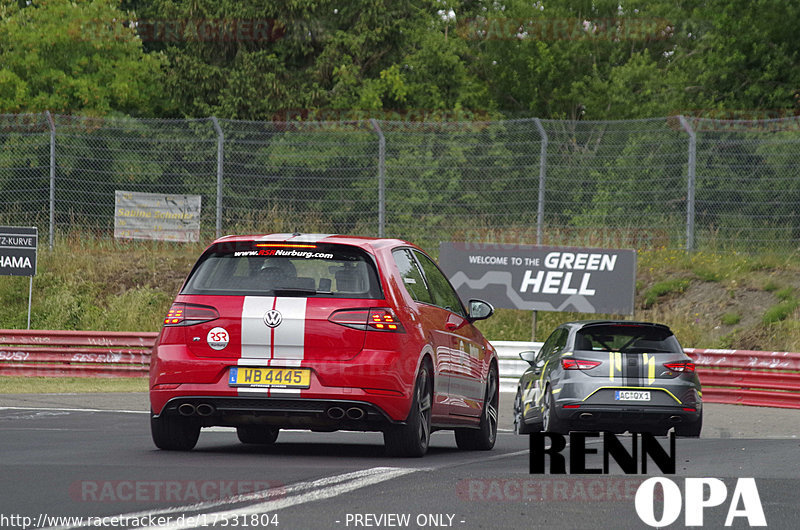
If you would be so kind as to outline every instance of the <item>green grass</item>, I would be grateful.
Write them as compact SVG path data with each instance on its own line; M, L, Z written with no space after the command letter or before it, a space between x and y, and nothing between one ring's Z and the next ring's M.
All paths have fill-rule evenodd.
M41 393L82 393L105 392L146 392L148 388L148 377L94 378L56 377L10 377L2 376L0 380L0 394Z
M762 319L763 323L767 325L786 320L800 305L800 301L795 299L789 299L781 302L769 308L765 313Z
M722 324L729 326L738 324L741 320L741 316L737 313L725 313L721 319Z
M775 291L775 295L779 300L786 301L790 301L794 299L794 289L790 287L787 287L782 289Z
M800 284L800 261L795 253L768 252L763 254L713 251L688 252L674 248L637 252L636 312L633 316L537 311L536 340L543 340L559 324L568 320L614 318L662 321L674 329L682 344L702 348L720 347L723 343L732 348L800 351L796 297ZM39 251L38 274L34 277L31 327L35 329L67 329L121 331L157 331L166 312L187 273L207 243L183 244L160 242L119 242L69 235L57 237L52 253L43 245ZM28 278L0 276L0 327L22 329L26 326ZM532 312L498 308L495 317L478 322L478 327L492 340L532 340ZM730 307L743 292L769 293L774 299L760 308L752 323L742 323L754 314L748 309ZM728 303L718 304L699 299L691 304L681 303L694 291L704 287L723 288ZM242 232L266 232L288 228L273 220L274 224L243 228ZM714 331L721 323L738 329ZM1 379L3 393L10 382ZM436 256L439 248L425 248Z
M37 274L34 278L31 305L31 328L118 331L156 331L183 279L205 246L198 244L181 244L158 242L135 242L117 243L106 240L94 240L70 236L58 238L53 251L41 247L38 256ZM28 278L0 276L0 321L5 328L25 328L27 324Z
M674 293L680 293L685 291L691 282L687 279L679 279L674 279L657 282L645 291L643 303L643 308L649 308L653 306L659 298Z
M762 320L765 325L769 325L778 322L783 321L790 317L800 305L800 299L795 298L795 290L791 287L786 287L781 289L774 291L775 296L782 301L769 308L765 313Z
M720 271L708 269L700 267L695 269L694 272L698 279L709 282L719 282L723 280L724 276Z

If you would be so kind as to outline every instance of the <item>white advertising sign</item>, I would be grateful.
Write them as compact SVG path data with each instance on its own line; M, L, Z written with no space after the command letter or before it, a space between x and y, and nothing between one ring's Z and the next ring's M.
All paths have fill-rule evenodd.
M195 242L199 241L201 201L201 195L170 195L134 192L117 190L115 194L115 224L114 237L122 239L143 239L188 242Z

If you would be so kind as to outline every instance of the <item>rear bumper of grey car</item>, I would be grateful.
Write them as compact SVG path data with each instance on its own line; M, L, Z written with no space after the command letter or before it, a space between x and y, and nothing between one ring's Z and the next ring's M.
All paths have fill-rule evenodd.
M633 407L629 405L597 405L575 404L571 406L568 404L566 409L561 406L557 407L556 413L560 420L569 423L571 429L578 430L626 430L634 432L640 430L663 429L682 424L695 423L701 418L702 412L701 406L697 408L680 406L650 406Z

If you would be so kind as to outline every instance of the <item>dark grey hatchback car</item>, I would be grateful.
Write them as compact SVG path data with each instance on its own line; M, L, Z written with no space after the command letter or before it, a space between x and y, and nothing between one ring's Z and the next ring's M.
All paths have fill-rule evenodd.
M520 378L514 405L515 432L522 434L539 430L562 433L572 430L626 432L647 432L658 435L666 434L673 426L677 436L699 437L702 427L702 392L693 361L686 355L672 332L667 326L655 323L624 321L579 321L565 323L556 328L537 353L530 351L520 353L520 357L531 365Z

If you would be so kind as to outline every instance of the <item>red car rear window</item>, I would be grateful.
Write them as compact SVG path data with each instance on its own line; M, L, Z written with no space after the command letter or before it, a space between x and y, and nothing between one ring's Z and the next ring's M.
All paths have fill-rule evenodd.
M311 296L372 299L383 298L373 258L363 250L345 245L327 244L301 244L296 245L271 242L252 241L233 243L219 243L208 249L199 259L183 289L181 294L214 295L287 296Z

